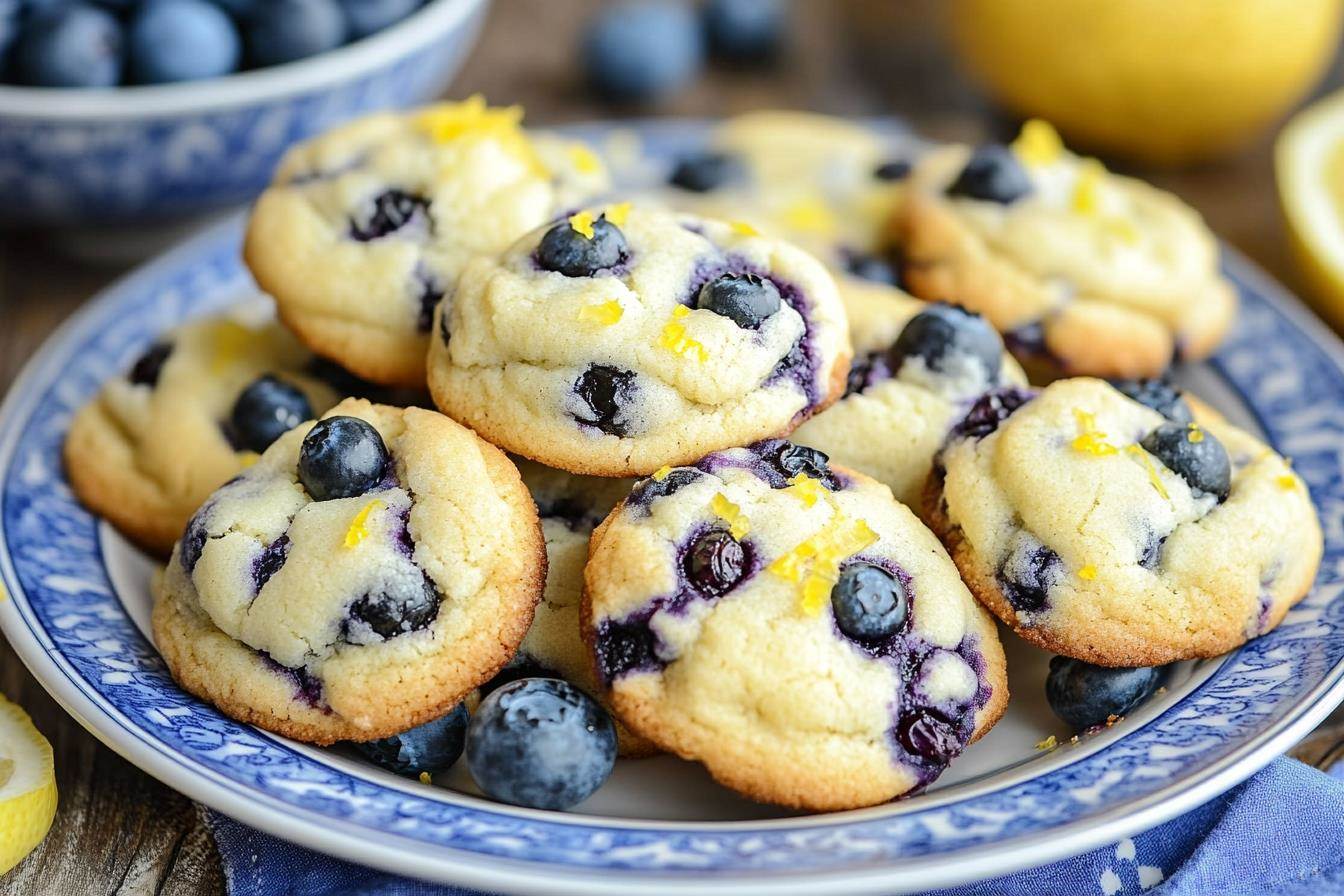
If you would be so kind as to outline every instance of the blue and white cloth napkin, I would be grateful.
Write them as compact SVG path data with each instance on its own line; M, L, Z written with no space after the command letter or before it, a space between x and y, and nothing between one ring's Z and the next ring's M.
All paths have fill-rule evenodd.
M939 891L931 896L1227 896L1344 896L1344 762L1325 774L1292 759L1280 758L1248 781L1203 806L1151 830L1082 856L982 883ZM480 896L474 891L421 883L339 861L278 840L218 814L207 813L222 858L230 896Z

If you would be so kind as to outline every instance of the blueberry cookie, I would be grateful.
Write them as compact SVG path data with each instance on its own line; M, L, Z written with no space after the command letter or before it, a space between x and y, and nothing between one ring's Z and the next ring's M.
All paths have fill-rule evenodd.
M831 265L870 279L896 283L898 266L888 253L886 224L903 198L910 167L910 152L894 148L870 128L842 119L802 112L762 111L731 118L713 130L705 150L677 158L669 174L666 197L673 206L709 216L745 220L765 232L795 242Z
M953 423L962 418L976 398L991 388L1026 383L1019 366L1005 353L1000 337L983 318L952 305L922 303L891 287L845 278L840 283L855 352L844 397L805 423L792 434L793 441L822 450L831 460L874 477L889 486L897 499L918 511L934 456L943 443Z
M924 786L999 718L1007 701L1003 652L992 619L976 604L938 540L881 483L833 465L813 449L773 440L709 455L693 466L662 470L639 484L594 533L585 574L584 625L608 699L625 725L671 752L703 763L721 784L755 799L810 810L834 810L877 804Z
M84 505L113 524L125 536L156 555L167 556L194 511L211 492L240 471L284 431L327 410L339 399L308 351L275 324L253 325L223 317L186 324L150 346L122 375L109 379L95 399L74 415L63 451L71 485Z
M213 494L192 518L158 584L153 620L156 643L178 683L232 717L296 739L324 744L339 740L367 741L398 733L441 715L498 671L512 656L530 624L545 574L545 553L534 506L515 468L501 452L437 412L384 406L347 398L316 424L304 424L278 439L254 465Z
M521 108L488 108L478 96L460 103L445 103L404 114L379 114L346 124L291 150L282 160L272 185L261 195L250 218L244 257L261 287L275 297L283 321L313 350L369 380L386 385L423 388L430 322L435 306L453 291L459 272L470 256L500 252L521 234L607 187L604 164L584 145L521 130Z
M985 314L1024 363L1035 363L1051 375L1157 376L1174 360L1205 358L1219 345L1235 314L1235 288L1220 274L1217 243L1198 215L1176 197L1134 179L1110 174L1098 161L1069 154L1047 124L1029 121L1014 146L951 147L929 154L918 164L896 222L905 261L903 275L911 291L922 298L952 300Z
M1220 654L1272 629L1311 586L1322 553L1322 533L1306 487L1283 458L1252 437L1220 419L1193 419L1190 406L1168 388L1123 384L1126 394L1097 379L1058 380L1035 396L1021 390L987 395L954 430L926 494L928 514L973 592L995 615L1037 646L1098 665L1136 667Z
M831 277L819 262L795 246L762 236L749 227L621 204L583 211L528 234L498 258L477 258L465 268L452 306L441 309L429 356L429 385L440 409L509 451L570 472L606 476L648 474L665 465L689 462L717 449L784 434L842 394L850 355L844 312Z
M591 532L630 491L633 480L576 476L521 459L518 468L536 503L546 544L548 562L545 589L531 626L512 662L497 677L495 684L524 677L559 677L595 697L602 693L597 684L592 657L581 637L579 619L583 577ZM658 751L655 746L617 723L619 754L624 757L648 756Z

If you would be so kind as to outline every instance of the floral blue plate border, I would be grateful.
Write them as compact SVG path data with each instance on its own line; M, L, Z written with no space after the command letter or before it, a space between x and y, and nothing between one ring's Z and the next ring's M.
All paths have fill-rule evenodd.
M159 331L225 303L248 282L238 259L241 219L217 226L115 285L66 323L30 363L0 410L0 582L12 599L0 602L0 626L31 671L82 724L119 753L180 791L251 825L319 850L404 874L499 891L564 894L760 892L852 895L920 890L994 876L1112 842L1187 810L1244 779L1311 730L1344 698L1344 602L1337 601L1344 569L1344 348L1295 300L1241 257L1227 251L1225 265L1242 290L1242 314L1231 338L1209 367L1244 402L1278 449L1291 456L1320 507L1327 548L1318 585L1277 630L1234 653L1196 689L1147 725L1070 764L961 798L915 800L863 812L763 821L720 823L643 822L516 810L438 789L423 794L355 776L293 749L288 743L226 718L176 689L155 651L128 617L105 568L96 521L76 503L64 479L59 450L72 412Z

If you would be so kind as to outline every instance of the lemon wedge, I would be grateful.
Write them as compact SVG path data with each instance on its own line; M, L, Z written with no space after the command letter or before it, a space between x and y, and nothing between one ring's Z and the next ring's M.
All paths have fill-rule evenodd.
M57 805L57 793L51 745L37 730L23 709L0 696L0 875L5 874L31 852L44 838L52 825Z
M1319 101L1294 117L1279 135L1275 148L1275 171L1279 194L1291 245L1310 298L1321 313L1337 327L1344 327L1344 90Z

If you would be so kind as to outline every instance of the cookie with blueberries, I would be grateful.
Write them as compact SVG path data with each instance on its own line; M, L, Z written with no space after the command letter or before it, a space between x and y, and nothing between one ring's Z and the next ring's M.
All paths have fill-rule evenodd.
M508 662L529 627L545 574L545 551L534 506L513 465L502 453L438 412L373 404L347 398L316 423L306 423L280 437L251 467L210 496L189 522L156 589L153 629L157 645L178 684L234 718L307 742L370 741L407 731L449 711Z
M451 307L442 308L429 356L429 385L441 410L508 451L569 472L603 476L643 475L669 464L688 463L714 450L787 433L842 393L850 355L844 310L831 277L817 260L790 244L762 236L750 226L619 204L583 210L524 236L500 257L474 259L465 269Z
M1058 380L1037 394L1002 394L996 406L979 405L953 431L926 492L926 513L976 596L998 617L1028 641L1053 652L1101 666L1146 667L1223 653L1273 629L1309 590L1321 558L1323 534L1305 484L1274 450L1223 420L1195 417L1188 403L1161 384L1122 384L1125 392L1097 379Z
M453 292L458 275L469 257L500 252L519 236L607 187L606 166L582 143L523 131L519 107L489 108L479 96L457 103L444 103L401 114L381 113L346 124L291 149L281 162L271 185L258 199L249 222L244 255L260 287L275 297L282 319L308 347L368 380L382 385L423 388L431 319L436 306Z
M1235 316L1236 292L1220 271L1217 242L1196 212L1176 197L1140 181L1108 172L1100 162L1070 154L1047 123L1031 120L1012 146L949 147L922 158L912 175L910 192L894 221L905 263L903 271L908 288L922 299L955 301L985 315L1006 338L1010 348L1035 376L1087 375L1131 378L1159 376L1174 360L1201 359L1214 352Z
M838 810L878 804L925 786L1000 717L1007 700L1004 658L993 621L975 602L937 539L884 485L831 463L821 453L781 439L711 454L693 465L662 470L640 482L593 534L585 577L583 624L608 701L625 725L669 751L702 763L719 783L754 799L807 810Z
M954 423L961 419L980 396L988 390L1026 385L1022 371L1005 350L1001 339L984 318L955 305L923 303L892 287L845 278L839 282L855 352L844 396L832 406L803 424L792 434L793 441L819 449L837 463L870 475L890 487L897 499L918 511L933 459Z
M278 325L245 323L230 317L217 317L186 324L152 344L121 373L106 382L96 397L75 414L63 448L70 483L83 504L141 547L160 556L167 556L192 513L212 491L242 470L285 431L324 412L340 398L315 365L313 356Z

